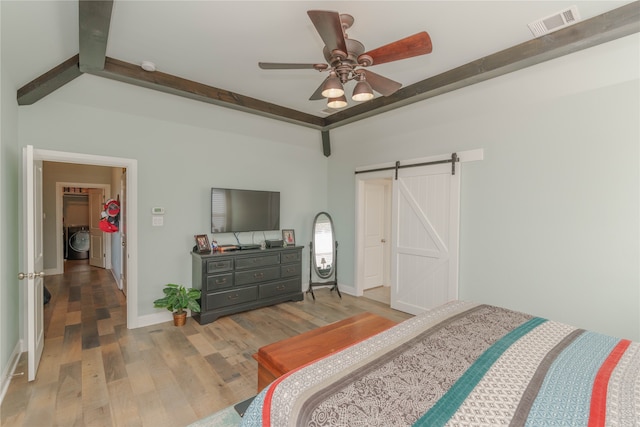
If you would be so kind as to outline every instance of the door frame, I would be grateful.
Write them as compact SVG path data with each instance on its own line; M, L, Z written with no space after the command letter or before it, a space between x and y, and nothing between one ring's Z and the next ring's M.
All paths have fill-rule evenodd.
M128 224L128 241L126 263L127 261L128 287L129 291L126 299L127 309L127 329L137 328L139 324L138 311L138 267L137 263L138 241L138 221L137 216L138 208L137 201L138 183L137 160L133 159L96 155L39 149L34 147L34 160L112 167L127 168L127 200L128 212L126 212ZM22 304L25 326L27 322L26 297ZM23 197L25 189L22 189ZM21 236L23 241L25 236ZM98 184L92 184L94 187Z
M101 184L81 183L73 181L75 182L56 182L56 218L55 222L56 232L56 247L60 249L63 245L63 235L62 231L63 225L63 187L93 188L102 189L106 194L110 194L111 184ZM64 271L64 252L58 251L58 255L56 261L56 268L44 270L47 275L62 274ZM105 269L111 269L111 244L110 239L103 239L103 249L106 255L105 262Z
M387 179L394 180L395 176L395 170L381 170L364 173L365 171L395 167L396 162L390 162L386 163L361 166L356 168L355 181L355 186L356 194L355 201L356 205L355 250L355 296L363 296L364 292L364 219L365 201L364 192L366 181L373 180ZM473 150L461 151L457 152L460 163L483 160L484 154L484 149L475 149ZM451 153L436 155L427 157L404 160L399 161L402 164L414 164L446 160L451 159ZM384 261L388 263L384 268L389 271L391 270L390 257ZM393 230L395 225L389 217L390 225L390 229Z

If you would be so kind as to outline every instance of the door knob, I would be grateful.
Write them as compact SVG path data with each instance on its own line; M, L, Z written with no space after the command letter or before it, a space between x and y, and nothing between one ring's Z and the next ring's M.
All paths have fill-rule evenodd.
M383 243L386 243L386 239L381 239L382 244Z
M21 280L26 279L24 278L29 278L29 279L37 277L43 277L45 276L45 272L33 273L28 273L26 274L21 272L21 273L18 274L18 279Z

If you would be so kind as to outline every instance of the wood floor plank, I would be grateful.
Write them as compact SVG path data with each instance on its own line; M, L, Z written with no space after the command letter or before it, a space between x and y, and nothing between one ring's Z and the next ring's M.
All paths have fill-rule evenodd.
M106 422L105 418L110 419L109 397L104 369L104 363L102 357L102 352L100 347L82 350L82 396L83 418L85 424L90 425L100 424ZM109 423L104 425L112 425L109 420Z
M306 294L303 301L285 303L223 317L207 325L200 325L189 317L184 327L176 328L171 322L130 330L126 328L126 300L109 271L89 266L87 261L66 261L64 275L45 277L45 284L52 293L52 299L45 309L45 349L36 381L26 382L26 375L15 377L11 382L0 409L0 426L157 426L180 427L255 395L257 387L257 362L250 356L264 345L308 331L365 311L371 312L398 322L412 316L390 309L386 303L343 294L342 299L328 289L315 289L316 301ZM16 372L26 372L26 354L22 354Z
M134 427L140 427L144 425L139 414L130 382L128 378L123 378L108 383L108 390L110 399L111 411L113 421L115 426Z
M77 361L61 365L59 371L59 378L57 392L57 398L54 417L54 425L67 426L82 425L78 423L83 419L82 399L80 398L82 394L82 361Z

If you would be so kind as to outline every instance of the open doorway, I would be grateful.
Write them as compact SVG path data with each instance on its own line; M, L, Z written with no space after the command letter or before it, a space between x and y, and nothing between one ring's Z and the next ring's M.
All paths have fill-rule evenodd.
M391 177L382 177L371 175L358 180L357 200L358 205L357 234L358 259L357 268L357 288L361 295L390 306L390 271L391 267L390 254L392 183Z
M134 328L138 326L137 294L137 263L136 259L137 245L137 160L122 158L34 149L33 154L35 161L62 163L68 166L89 167L99 166L108 168L111 176L111 181L118 184L112 188L106 185L102 186L106 193L107 189L114 190L121 185L122 179L126 180L126 195L121 196L121 204L126 204L126 211L121 212L122 218L127 224L127 239L125 245L118 245L122 253L119 263L121 269L116 278L119 284L123 282L119 274L126 274L126 281L128 289L126 301L127 328ZM57 256L58 252L63 254L63 229L61 220L54 225L56 238L52 244L56 258L63 258ZM78 183L69 177L67 180L60 179L56 181L61 183L59 195L63 193L64 183ZM55 190L48 193L43 193L43 199L47 197L54 198L59 194ZM54 221L55 215L51 214L48 218L45 211L44 219ZM112 267L112 260L108 257L107 269ZM93 183L85 184L87 187L100 188ZM50 248L44 248L45 254ZM126 174L123 179L123 173L126 169ZM110 247L106 254L110 254ZM64 268L60 268L61 273Z
M74 264L84 263L96 267L108 269L112 269L112 238L104 233L99 229L100 214L105 201L112 193L110 184L88 183L73 181L56 181L55 186L55 206L50 206L51 202L45 195L43 203L45 212L54 212L54 215L46 214L43 226L45 255L45 271L47 275L63 274L69 261L79 261ZM46 177L47 172L54 163L50 162L42 162Z

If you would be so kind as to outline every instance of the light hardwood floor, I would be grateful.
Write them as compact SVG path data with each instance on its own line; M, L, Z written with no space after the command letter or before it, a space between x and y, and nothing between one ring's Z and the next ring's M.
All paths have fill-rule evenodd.
M301 302L285 303L221 318L207 325L200 325L191 318L184 327L174 327L172 322L131 330L126 329L126 302L109 271L90 267L83 261L68 262L65 274L45 278L45 284L52 294L52 301L45 306L45 347L36 381L26 382L26 355L22 355L16 371L25 373L13 379L0 408L0 426L184 426L226 407L255 395L257 386L257 364L251 356L261 346L367 311L399 321L412 316L390 309L386 304L366 298L357 298L344 294L342 299L325 288L315 290L316 302L309 297Z

